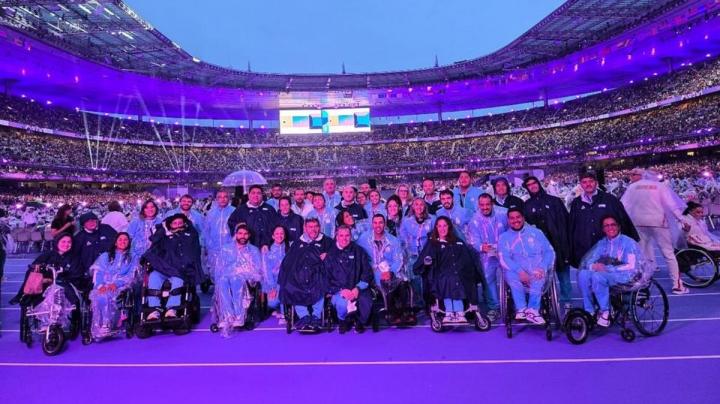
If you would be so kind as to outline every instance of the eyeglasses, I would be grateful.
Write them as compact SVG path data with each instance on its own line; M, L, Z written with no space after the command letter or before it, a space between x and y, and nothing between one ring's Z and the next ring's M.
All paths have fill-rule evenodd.
M601 227L606 228L615 228L620 226L616 223L608 223L610 224L605 224Z

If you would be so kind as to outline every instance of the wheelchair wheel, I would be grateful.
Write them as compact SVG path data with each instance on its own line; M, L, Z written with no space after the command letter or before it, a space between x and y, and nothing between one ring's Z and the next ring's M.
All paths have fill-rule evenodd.
M49 356L54 356L58 354L62 349L65 342L65 335L63 329L58 325L51 325L47 333L44 337L42 341L42 349L45 354Z
M145 326L140 323L136 323L134 332L136 336L140 339L144 339L148 338L152 335L153 331L151 327L149 326Z
M692 288L705 288L712 284L718 277L718 266L710 255L704 251L696 249L685 249L676 253L676 257L679 267L681 280L685 286Z
M660 285L653 279L647 287L633 292L630 299L630 309L633 322L640 333L646 336L655 336L661 333L667 325L669 314L669 305L667 295Z
M491 322L489 318L484 314L479 311L475 313L475 320L474 325L476 329L476 330L486 332L484 331L489 331L491 327Z
M437 314L431 312L430 316L431 322L430 321L431 330L435 332L441 332L443 331L443 327L442 320Z
M89 334L91 333L83 333L82 338L81 340L82 344L86 346L92 344L93 340L91 335Z
M590 328L588 323L586 314L579 309L574 309L569 312L566 318L564 326L567 339L573 344L578 345L583 344L587 339L589 334Z
M624 341L628 342L632 342L635 340L636 336L633 330L629 329L623 329L621 332L621 336Z
M203 281L200 285L201 292L204 294L208 294L212 285L212 281L208 280Z
M201 308L200 298L197 294L193 294L192 301L190 304L190 319L192 324L197 324L200 322Z
M216 323L212 323L210 326L210 330L212 333L216 333L219 332L219 328L217 324Z
M556 330L562 330L563 325L562 320L563 317L559 301L558 290L558 281L556 273L553 273L553 277L550 284L549 289L549 314L550 318L548 320L549 324L554 322ZM552 332L550 330L550 335Z
M500 312L500 318L507 319L508 306L507 303L508 295L508 291L506 286L504 282L504 277L502 269L497 276L498 280L498 300Z

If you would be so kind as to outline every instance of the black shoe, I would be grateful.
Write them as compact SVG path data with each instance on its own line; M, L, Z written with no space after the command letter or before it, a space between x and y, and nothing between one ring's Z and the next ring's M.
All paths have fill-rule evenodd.
M344 320L340 320L338 329L340 334L344 334L351 329L351 325L348 321Z
M304 316L296 321L294 325L296 329L301 330L308 326L310 322L310 316Z
M23 296L22 294L17 294L19 295L15 295L9 302L10 305L15 305L19 304Z
M310 326L312 330L317 332L321 330L321 320L317 317L313 315L312 314L310 322Z
M358 334L362 334L365 330L365 327L361 320L356 320L355 323L355 330Z

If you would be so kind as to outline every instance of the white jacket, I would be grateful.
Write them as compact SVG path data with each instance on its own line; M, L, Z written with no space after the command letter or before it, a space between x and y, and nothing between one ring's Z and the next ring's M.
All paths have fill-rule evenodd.
M115 211L107 213L102 219L101 223L110 225L117 232L126 232L128 228L129 223L127 219L123 213Z
M668 228L668 222L665 213L670 213L680 221L684 221L682 214L682 208L679 198L675 199L670 190L665 184L652 180L643 179L629 185L621 199L626 211L635 226L654 227L659 227Z
M720 239L711 233L709 231L705 222L697 220L691 216L687 215L686 218L687 223L690 224L690 229L686 234L687 243L698 246L710 251L720 251Z

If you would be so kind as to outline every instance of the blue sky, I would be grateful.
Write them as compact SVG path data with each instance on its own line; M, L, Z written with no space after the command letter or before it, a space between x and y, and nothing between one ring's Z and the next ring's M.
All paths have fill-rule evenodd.
M436 54L441 65L485 55L508 44L563 3L559 0L316 0L124 0L127 4L158 29L193 55L209 63L244 70L250 60L253 71L287 73L339 73L344 62L348 73L384 71L431 67Z

